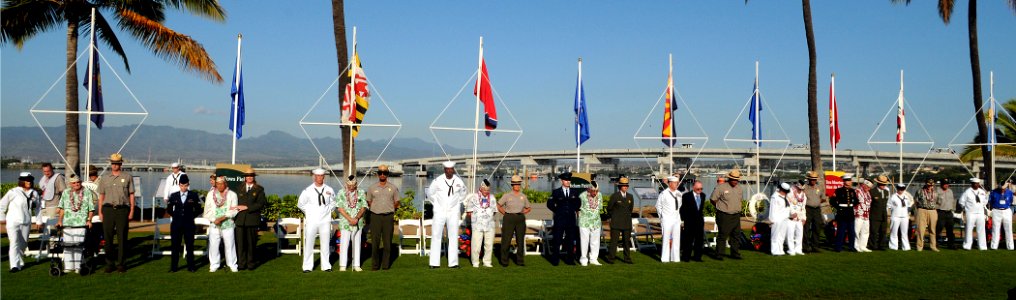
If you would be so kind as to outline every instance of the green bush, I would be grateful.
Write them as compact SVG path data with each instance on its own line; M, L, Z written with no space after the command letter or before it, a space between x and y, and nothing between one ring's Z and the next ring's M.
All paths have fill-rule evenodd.
M419 219L422 215L417 209L413 203L415 198L415 192L411 190L404 191L404 197L401 198L399 207L395 213L395 219L396 221L404 219Z
M530 203L546 203L549 199L552 193L548 191L540 191L532 189L522 189L522 193L526 196ZM508 192L501 192L495 194L495 198L500 199L502 195Z
M6 195L7 192L11 189L15 188L18 185L15 183L3 183L1 184L0 185L0 196Z
M303 218L303 213L297 208L298 196L294 195L285 195L280 198L278 195L272 194L267 196L267 206L262 210L262 214L268 221L276 221L281 218L291 217L296 218Z

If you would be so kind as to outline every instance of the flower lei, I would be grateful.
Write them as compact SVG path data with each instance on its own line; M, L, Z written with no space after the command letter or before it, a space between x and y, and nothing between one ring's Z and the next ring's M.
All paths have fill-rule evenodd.
M83 194L84 190L83 188L77 193L77 197L75 197L75 195L72 191L70 199L71 205L71 210L74 212L78 212L83 204ZM77 202L75 202L75 199L77 199Z
M226 199L226 195L225 191L222 192L212 191L214 203L215 203L217 207L220 207L224 205Z
M346 203L347 201L347 206L351 209L355 208L358 202L358 191L348 192L347 190L347 196Z

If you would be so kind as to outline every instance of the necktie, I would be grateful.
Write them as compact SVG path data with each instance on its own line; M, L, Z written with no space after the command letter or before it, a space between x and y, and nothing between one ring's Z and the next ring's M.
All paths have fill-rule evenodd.
M315 188L315 191L318 195L319 206L324 206L325 204L325 198L323 195L323 187L320 191Z
M569 189L563 189L564 193L564 196L567 198L569 194L569 192L568 194Z
M698 209L701 209L701 202L700 195L697 193L694 194L695 197L696 205Z
M448 188L447 196L450 197L452 196L453 190L453 185L445 181L446 184Z
M171 185L179 185L178 181L179 175L173 175L173 184Z

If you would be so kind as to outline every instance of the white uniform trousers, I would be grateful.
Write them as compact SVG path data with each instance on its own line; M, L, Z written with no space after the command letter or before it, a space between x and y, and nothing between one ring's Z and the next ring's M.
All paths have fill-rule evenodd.
M448 267L453 267L458 265L458 231L460 220L456 214L446 214L441 215L435 214L433 218L432 239L429 256L429 265L439 267L441 258L442 234L447 232L448 248Z
M1008 209L994 209L991 211L992 217L992 231L993 239L992 237L991 249L997 249L999 244L1000 238L1004 239L1008 250L1014 250L1012 234L1012 211ZM1001 232L1004 227L1004 234Z
M225 247L226 264L232 271L237 272L237 263L236 246L233 228L223 229L217 227L213 225L209 229L208 235L209 239L208 257L210 262L210 271L214 272L220 267L221 255L219 248L221 243Z
M475 267L479 266L480 261L481 247L482 245L483 253L482 260L484 266L492 266L492 261L493 253L492 255L494 237L495 233L493 229L481 230L473 230L470 243L471 249L471 261L473 266Z
M331 224L330 220L316 224L305 224L303 251L303 259L302 270L307 271L312 270L314 265L314 249L315 239L317 236L320 243L320 248L321 270L331 270L330 255L330 250Z
M680 231L681 220L678 218L661 218L662 234L661 262L680 262L680 243L681 239L680 237L681 229Z
M803 244L804 222L796 221L792 220L790 221L786 221L786 243L789 249L788 254L794 255L796 254L803 255Z
M5 225L9 238L9 256L10 268L22 268L24 265L24 260L23 258L25 250L27 247L27 241L30 229L30 223L18 224L8 223Z
M579 228L580 242L580 264L586 264L592 262L597 262L600 246L600 238L602 235L602 229L599 225L594 228L587 228L581 227Z
M909 217L892 217L890 220L890 231L891 229L889 247L892 250L896 250L901 249L905 251L910 251L909 238Z
M352 267L360 267L361 251L363 245L362 240L363 227L354 227L355 230L341 230L340 247L341 247L340 254L340 261L339 263L340 267L346 267L350 251L352 251ZM327 256L322 256L322 261L327 261ZM349 248L352 241L352 249Z
M790 221L786 220L782 220L771 224L771 251L772 255L785 255L784 247L787 236L787 231L786 227Z
M79 271L81 262L83 258L83 247L75 247L75 249L69 249L65 248L63 254L63 261L64 265L63 269L66 271ZM82 227L76 228L65 228L63 230L63 242L69 244L76 244L80 246L85 246L81 243L85 242L86 228Z
M974 232L976 228L978 243L979 250L987 250L987 245L985 227L985 214L973 214L967 213L965 217L966 221L965 225L965 229L963 249L970 250L973 244Z
M869 229L870 220L862 218L855 218L855 237L856 235L855 245L858 251L865 251L869 250L867 247L868 240L870 235L870 227Z

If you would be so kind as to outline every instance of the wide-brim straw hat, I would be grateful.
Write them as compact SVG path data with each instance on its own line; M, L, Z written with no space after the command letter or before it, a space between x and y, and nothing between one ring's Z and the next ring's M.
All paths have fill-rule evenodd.
M511 178L511 183L512 185L521 184L522 182L522 177L518 175L513 175Z
M246 176L257 176L257 175L254 169L250 167L248 167L243 171L243 175Z
M625 177L620 177L618 181L618 185L621 186L629 186L630 182L629 178Z
M111 164L122 164L124 161L122 155L119 153L114 153L110 155L110 159L109 159Z
M731 170L731 171L727 173L725 177L730 180L736 180L740 181L740 180L742 176L740 170L738 170L734 169L736 170Z
M806 178L810 180L816 179L816 180L818 179L818 175L817 172L813 171L808 171L806 174Z
M883 185L887 185L889 184L889 180L887 176L885 175L880 175L875 178L875 183Z

